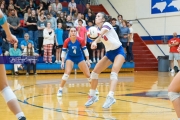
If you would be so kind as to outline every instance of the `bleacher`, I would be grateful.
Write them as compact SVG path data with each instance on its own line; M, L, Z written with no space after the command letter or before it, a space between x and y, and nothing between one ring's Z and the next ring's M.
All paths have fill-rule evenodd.
M37 69L37 73L62 73L65 71L60 68L60 64L54 64L56 63L49 64L43 63L42 57L38 59L39 63L38 62L36 67ZM134 62L127 62L123 64L121 71L128 71L133 72L134 70L135 65ZM13 64L6 64L5 67L7 71L7 74L13 74L13 68L14 68ZM85 6L81 4L80 5L80 0L75 0L76 4L77 2L77 7L79 11L79 12L83 13L83 12L85 8ZM68 1L68 2L64 2L64 0L60 0L61 3L63 7L63 10L62 11L68 12L68 3L71 0L65 0ZM105 72L110 72L112 67L112 65L108 67L109 68L104 71ZM77 69L77 72L80 72L77 65L75 64L73 69ZM25 38L18 38L19 43L19 47L20 45L21 41ZM91 69L90 67L91 71L95 66L94 62L92 65L91 63ZM23 22L24 22L23 18L19 18L21 19L21 24L23 28ZM19 70L19 73L25 73L26 71L25 71ZM24 28L24 31L27 32L27 28ZM55 57L52 57L54 63L55 60ZM0 43L1 41L3 39L0 39ZM26 66L25 65L25 70L26 70Z

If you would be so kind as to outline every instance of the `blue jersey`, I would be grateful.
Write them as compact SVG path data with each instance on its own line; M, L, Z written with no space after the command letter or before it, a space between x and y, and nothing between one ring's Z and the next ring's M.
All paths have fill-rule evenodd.
M55 30L55 32L58 44L59 45L63 45L63 30L58 28Z
M81 49L84 49L82 50L86 49L85 41L81 38L79 37L77 37L77 39L73 44L70 39L71 38L67 38L64 43L62 51L63 50L65 52L67 52L67 55L72 56L82 56L83 54Z

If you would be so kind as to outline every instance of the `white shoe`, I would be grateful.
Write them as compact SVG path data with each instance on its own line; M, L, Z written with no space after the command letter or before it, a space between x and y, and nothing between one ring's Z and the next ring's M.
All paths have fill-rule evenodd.
M104 104L103 103L103 108L106 109L110 107L110 106L116 102L115 98L109 96L108 95Z
M55 61L56 65L59 61L57 60Z
M61 63L61 60L59 60L58 63Z
M96 60L93 60L93 63L96 63Z
M57 95L57 97L62 97L62 90L58 90Z
M93 63L91 62L93 61L89 60L90 63Z
M99 95L99 92L97 88L95 93L97 94L95 95Z
M90 96L89 100L85 103L85 106L88 107L93 104L93 103L98 101L99 100L97 96L96 95L94 96Z
M175 72L173 68L170 72L173 73Z

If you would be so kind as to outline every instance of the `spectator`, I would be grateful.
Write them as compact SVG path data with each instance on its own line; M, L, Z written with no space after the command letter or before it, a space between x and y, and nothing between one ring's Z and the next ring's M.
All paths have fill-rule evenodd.
M6 15L6 5L4 0L0 3L0 8L4 15L5 13Z
M24 15L24 23L26 24L27 21L30 16L31 18L31 11L32 13L31 8L27 8L27 11Z
M38 39L37 41L38 37L37 24L37 22L38 20L36 16L35 10L32 10L31 16L29 17L28 18L27 22L29 37L30 35L30 41L31 39L34 43L34 48L37 49L38 47Z
M85 20L81 19L81 15L83 14L79 13L78 14L77 19L74 23L75 28L76 27L80 24L78 24L78 20L80 20L80 18L83 22L82 26L86 26L86 24Z
M53 30L57 29L57 22L55 18L53 17L52 16L49 12L47 15L47 22L50 22L52 24L50 25Z
M46 16L50 13L54 18L56 15L56 13L52 10L52 6L50 4L48 7L48 10L45 10L45 14Z
M178 49L178 48L180 44L180 40L177 36L177 34L175 31L173 34L173 38L168 41L168 44L170 48L170 51L169 56L171 73L174 73L175 72L174 67L174 59L177 60L179 66L180 68L180 55L177 49Z
M18 16L24 16L25 11L26 13L27 3L26 5L27 1L25 0L17 0L15 4L15 9L17 10L18 14Z
M60 14L62 10L62 4L58 1L60 0L55 0L55 3L52 3L51 7L52 5L52 10L55 11L56 14Z
M20 19L19 18L15 16L15 10L11 10L11 14L10 18L9 16L7 20L9 24L11 32L13 33L11 34L18 35L19 35L20 38L24 37L23 36L23 29L19 26L21 26L20 21Z
M88 2L86 5L86 9L84 11L84 15L85 17L88 13L90 8L90 4Z
M28 43L27 47L23 50L23 54L21 55L26 56L32 56L30 57L34 56L38 56L38 54L34 52L34 49L31 43ZM37 75L36 70L36 62L34 61L35 62L30 63L32 62L28 62L27 65L27 70L26 75L29 75L30 73L30 67L33 66L33 71L34 75Z
M62 25L63 33L63 41L65 41L69 36L69 31L67 29L67 25L65 24Z
M3 39L2 46L2 51L4 56L9 56L9 50L11 45L10 44L6 39Z
M58 16L57 23L61 22L59 23L65 23L66 22L66 18L64 17L64 13L62 11Z
M41 1L43 4L44 8L48 8L48 7L51 3L50 4L49 0L41 0Z
M55 34L54 36L54 31L51 26L51 22L47 22L47 27L43 30L43 34L44 40L43 41L44 55L44 62L46 63L50 62L48 63L52 63L52 51L54 43L54 38Z
M73 27L74 26L72 20L72 18L69 14L66 19L66 24L68 32L72 26Z
M71 0L71 2L69 2L68 6L70 13L71 16L73 12L74 14L77 10L76 3L75 4L74 0Z
M123 23L122 25L123 20L123 16L122 15L118 15L118 21L117 19L116 23L120 28L123 27Z
M21 51L18 47L18 43L15 43L13 48L10 48L9 50L10 56L21 56L22 52ZM14 71L15 75L18 75L18 68L24 69L23 68L22 64L14 64Z
M88 14L87 14L85 19L87 20L85 21L93 21L94 24L95 22L95 16L91 13L93 12L88 12Z
M133 37L133 32L132 23L133 25L132 21L130 21L128 22L129 32L130 30L129 39L129 43L127 47L127 61L133 62L134 58L132 48L134 42Z
M15 16L18 17L17 12L14 8L14 5L13 4L9 4L8 8L6 12L7 16L10 17L11 15L11 10L14 10L15 12ZM13 0L11 0L11 1L12 1Z
M32 10L36 10L35 4L34 4L33 0L30 0L28 5L27 8L30 8Z
M42 51L43 39L44 39L43 36L43 30L45 29L46 25L46 21L44 19L44 14L42 14L40 15L40 19L37 23L38 29L38 36L39 50L39 55L42 55Z
M56 59L55 63L61 63L60 56L61 56L61 52L63 45L63 34L62 23L58 23L58 27L55 31L56 39Z
M119 36L120 30L119 26L116 24L116 20L117 22L116 18L112 18L111 23L118 36Z
M43 9L42 11L41 9L40 14L38 14L38 20L42 19L40 17L41 13L42 14L44 15L44 20L47 20L47 17L45 15L45 11Z
M130 32L128 27L127 26L127 22L128 21L124 20L123 19L122 24L124 26L120 27L120 40L122 43L123 49L124 47L124 52L127 53L127 50L126 49L129 44L129 36Z
M29 35L30 34L26 33L24 35L24 39L25 40L21 41L21 48L23 51L26 47L27 48L28 43L31 43L34 48L34 42L31 40L29 40Z
M77 34L77 36L81 37L85 42L86 45L87 41L87 36L86 32L87 32L85 27L81 25L83 24L83 22L80 18L78 21L79 26L77 28L76 26L78 36Z
M40 15L41 10L45 10L44 3L43 5L42 1L37 9L37 13Z
M72 21L73 23L77 20L78 16L78 9L73 15L69 15L72 16Z
M0 46L0 56L3 56L2 48Z

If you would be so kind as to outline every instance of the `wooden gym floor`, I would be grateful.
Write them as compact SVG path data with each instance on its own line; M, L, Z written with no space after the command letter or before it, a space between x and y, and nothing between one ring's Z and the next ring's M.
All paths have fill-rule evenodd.
M132 73L119 73L119 82L115 94L116 102L111 108L106 110L102 109L102 105L104 102L109 89L109 74L101 74L99 81L98 89L100 93L99 97L99 101L88 108L84 107L84 103L89 99L87 94L90 86L88 82L80 72L76 75L72 74L69 81L64 89L64 93L62 98L57 98L56 93L58 89L58 85L63 74L40 74L36 76L32 75L28 76L20 76L16 77L11 75L8 76L9 84L12 88L17 96L20 104L28 120L176 120L176 115L171 103L168 99L167 94L167 88L171 81L173 77L170 73L148 72L136 72ZM0 95L0 116L1 120L16 120L15 116L12 114L6 105L2 97Z

